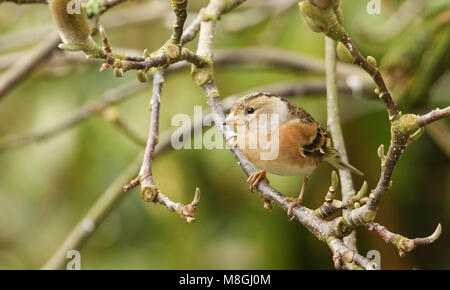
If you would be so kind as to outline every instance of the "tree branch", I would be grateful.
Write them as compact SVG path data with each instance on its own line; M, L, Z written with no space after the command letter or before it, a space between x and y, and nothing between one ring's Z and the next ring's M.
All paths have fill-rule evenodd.
M327 37L325 37L326 69L327 99L327 126L332 138L334 147L339 153L344 161L348 162L348 158L343 135L339 113L339 104L338 91L336 87L336 45L335 41ZM355 193L354 187L351 174L349 170L343 170L339 169L339 173L341 181L342 202L345 202L351 198ZM344 241L351 249L356 250L356 234L354 230L350 235L344 238ZM348 209L343 211L348 213Z
M184 24L187 16L187 12L186 10L188 1L186 0L171 0L173 10L175 14L176 18L173 25L173 32L171 36L169 41L170 41L175 44L180 44L181 38L182 37Z
M21 58L12 64L10 69L0 78L0 100L19 83L31 73L38 66L50 56L53 51L60 41L58 34L52 32L47 38L42 41L32 52Z
M417 124L422 127L423 127L431 123L440 119L445 118L450 116L450 106L445 107L447 108L441 109L438 108L424 115L420 116L417 117Z
M198 66L202 66L206 64L205 60L199 57L186 48L182 48L178 45L170 42L170 41L157 51L151 54L144 53L144 57L132 57L115 53L111 49L103 26L100 26L99 30L103 41L103 50L96 49L95 52L87 53L89 57L97 59L103 59L104 63L99 71L104 71L111 67L113 68L116 76L121 77L123 73L129 70L138 70L146 72L151 68L163 67L183 60L190 62Z
M190 223L195 221L194 217L196 208L200 198L200 191L197 187L194 199L190 204L186 205L172 201L157 188L153 180L152 165L155 148L158 142L159 136L159 111L161 96L162 85L164 80L162 71L159 70L154 73L153 82L153 91L151 101L152 108L150 122L149 134L144 154L143 160L138 177L127 183L123 188L124 191L128 191L140 184L141 186L141 195L145 201L158 203L166 207L172 211L176 211L181 217L186 219Z
M159 110L160 106L162 85L164 80L163 77L163 72L159 70L155 72L153 80L153 88L151 100L151 115L150 120L149 133L142 164L139 175L139 183L141 186L141 194L145 201L151 202L155 200L159 192L153 180L152 169L152 163L153 155L159 136Z
M126 192L139 184L141 185L141 195L145 201L159 203L165 206L170 210L178 212L182 218L186 218L187 222L194 222L195 209L200 197L200 190L197 189L193 202L185 206L179 203L173 202L158 189L153 179L152 168L153 154L159 138L159 110L160 106L162 85L164 81L163 72L161 69L154 71L153 80L153 88L151 102L152 109L151 113L148 139L145 150L142 165L138 177L123 187ZM204 66L207 62L197 56L186 49L181 47L180 43L183 32L184 23L187 15L186 12L187 0L172 0L172 7L176 16L173 26L173 32L170 38L160 50L168 61L166 66L180 60L180 57L199 66ZM104 49L106 53L110 53L109 45L104 35Z
M424 238L420 238L410 239L398 234L393 233L388 230L383 226L377 223L372 222L365 225L369 230L377 233L386 243L390 243L394 245L399 250L399 254L402 258L406 252L410 252L415 248L420 245L424 245L432 243L440 237L442 230L441 224L438 225L433 234L429 236Z
M390 93L380 72L373 61L370 61L362 56L357 47L350 37L344 29L338 22L335 18L335 22L326 34L329 37L336 41L343 43L350 53L353 58L353 63L356 64L366 71L373 79L375 83L378 87L378 93L379 97L385 105L389 115L389 119L391 122L397 120L400 116L399 111ZM373 57L368 59L374 60Z
M185 29L183 33L180 42L181 40L181 45L183 45L189 42L194 39L197 35L200 29L200 24L203 17L204 11L204 9L200 9L199 13L192 23Z

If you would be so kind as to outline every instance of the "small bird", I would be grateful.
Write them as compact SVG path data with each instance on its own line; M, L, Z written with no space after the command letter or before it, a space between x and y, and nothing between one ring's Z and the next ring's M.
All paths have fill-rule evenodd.
M322 161L326 161L339 169L348 170L359 175L363 175L363 173L345 161L333 147L331 141L326 132L303 108L271 93L257 92L242 97L236 101L226 119L225 124L237 127L234 143L250 161L261 170L251 175L247 181L250 185L251 192L263 178L269 184L266 172L284 176L305 176L298 198L285 198L291 202L288 212L289 217L294 207L302 203L302 201L309 175L315 170ZM268 143L273 141L272 137L278 141L278 151L274 158L261 158L263 153L267 153ZM257 142L251 146L251 139L261 141L261 137L257 134L265 134L262 139L271 141ZM261 122L261 118L267 122Z

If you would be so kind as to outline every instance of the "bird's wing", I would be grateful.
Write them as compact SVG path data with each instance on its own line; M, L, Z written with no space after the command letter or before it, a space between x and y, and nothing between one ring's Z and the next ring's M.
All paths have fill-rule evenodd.
M324 129L322 129L318 123L314 121L312 122L307 122L303 119L296 119L288 122L287 121L285 134L297 139L299 153L304 157L317 157L328 162L339 169L347 169L359 175L363 175L363 173L347 162L343 160L341 156L333 146L331 140Z
M293 136L290 138L296 138L299 152L302 156L310 155L320 157L325 157L330 154L334 154L334 152L329 152L325 149L327 148L326 143L328 139L326 132L322 129L318 123L314 122L306 122L301 119L297 119L289 121L285 126L283 130L286 135Z

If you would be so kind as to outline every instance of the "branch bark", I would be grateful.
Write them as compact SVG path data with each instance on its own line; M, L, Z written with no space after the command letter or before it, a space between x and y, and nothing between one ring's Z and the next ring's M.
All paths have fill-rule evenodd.
M406 252L410 252L415 248L420 245L424 245L432 243L439 238L442 232L441 224L438 224L435 230L431 235L427 237L421 238L410 239L398 234L391 232L384 227L377 223L372 222L365 225L369 230L377 233L386 243L390 243L397 247L400 256L403 257Z
M334 147L340 154L343 160L349 162L344 140L339 113L339 102L338 91L336 85L336 45L335 41L325 36L326 70L327 98L327 125L332 138ZM355 193L354 187L350 170L339 170L339 173L341 181L341 185L342 201L345 202L349 200ZM357 247L356 242L356 233L354 230L350 235L344 238L344 242L352 249L356 251ZM344 213L350 211L348 208Z
M159 193L153 179L152 168L152 163L153 153L158 142L159 128L159 111L161 99L161 92L164 79L163 78L163 72L159 70L155 72L153 80L153 88L151 102L151 113L148 139L144 155L142 166L139 175L139 182L141 186L141 194L144 199L149 202L153 202Z
M11 90L24 79L33 72L36 67L37 67L48 58L50 57L53 51L57 46L60 42L59 34L52 32L47 38L43 40L41 44L37 47L30 53L23 57L19 59L11 65L10 69L0 78L0 100L4 98L7 94Z
M417 120L417 124L422 127L423 127L431 123L440 119L445 118L450 116L450 106L445 107L447 108L440 109L438 108L424 115L418 117Z

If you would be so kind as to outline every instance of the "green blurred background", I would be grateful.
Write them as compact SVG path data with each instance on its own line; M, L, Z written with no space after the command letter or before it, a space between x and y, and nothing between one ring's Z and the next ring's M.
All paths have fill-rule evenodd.
M249 192L246 177L228 150L172 150L154 159L154 178L159 188L173 200L188 203L192 198L196 186L201 188L202 196L194 224L188 224L176 214L160 206L143 202L137 189L130 191L81 250L81 269L333 269L330 250L297 222L289 222L285 213L275 206L272 214L263 209L261 198ZM101 117L97 116L51 139L0 153L0 269L35 269L41 267L106 188L136 157L142 149ZM400 32L392 37L386 36L394 26L383 27L405 1L382 0L381 15L369 15L366 11L367 1L342 0L346 27L363 53L377 58L403 110L418 113L450 104L449 41L450 6L448 0L414 1L424 6ZM450 269L450 178L448 149L426 130L425 134L408 148L395 169L392 188L383 198L376 220L394 232L413 238L430 235L440 221L443 228L442 236L432 245L420 247L400 259L396 249L365 229L359 229L357 235L360 254L375 249L380 251L382 269ZM51 67L44 64L0 102L0 137L35 131L51 126L85 103L100 98L106 90L134 81L136 73L128 72L123 79L114 78L111 71L100 74L98 62L85 61ZM300 19L296 5L277 14L260 9L269 16L255 24L240 29L239 20L256 15L248 13L247 7L261 5L260 1L250 1L244 7L224 17L218 28L215 44L216 49L262 46L302 53L324 59L324 37L310 31ZM371 189L379 179L379 159L376 153L378 146L389 142L389 126L384 106L372 95L372 100L343 98L340 107L347 149L352 164L363 171ZM108 11L100 21L105 24L112 47L154 50L161 46L170 34L170 24L173 18L168 1L148 1L128 2ZM2 57L30 50L38 39L26 45L8 48L7 36L23 32L25 39L40 32L44 37L53 25L46 5L20 5L0 3L0 52ZM325 77L272 68L231 66L216 69L216 80L223 96L282 81L307 81ZM193 105L207 106L202 92L191 79L188 70L166 75L161 104L161 133L171 128L171 117L178 113L193 114ZM150 85L144 92L117 106L124 121L142 136L146 137L149 115L148 105L151 91ZM330 166L324 164L314 172L308 185L304 205L314 209L321 204L329 185ZM109 28L108 24L123 20L128 8L141 7L133 12L155 9L156 2L165 9L157 19ZM292 99L308 110L322 125L326 125L326 96L311 96ZM297 196L303 179L268 174L272 186L289 196ZM208 1L190 1L189 10L194 13ZM440 128L446 129L443 142L448 145L449 120L442 120ZM355 185L359 187L364 180L354 176ZM195 49L196 40L187 46Z

